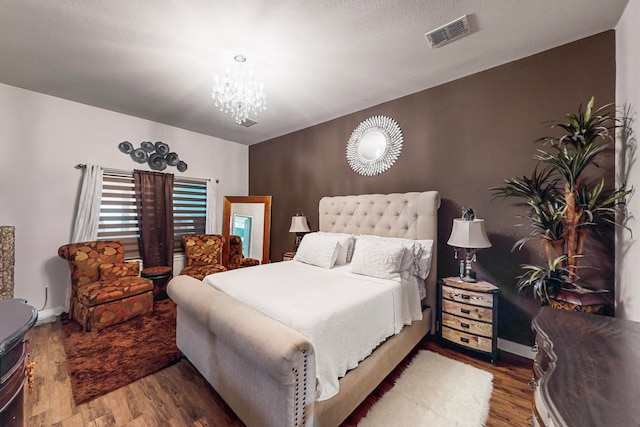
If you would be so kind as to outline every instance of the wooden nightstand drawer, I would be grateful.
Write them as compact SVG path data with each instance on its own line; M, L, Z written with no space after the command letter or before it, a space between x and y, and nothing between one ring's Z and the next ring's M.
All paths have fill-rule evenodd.
M469 290L464 290L444 285L442 287L442 296L443 298L460 302L467 304L471 304L486 307L493 307L493 295L485 293L471 291Z
M493 328L491 323L482 322L466 319L443 312L442 315L442 325L465 332L490 338L492 338Z
M443 326L442 329L442 337L459 345L467 347L486 352L492 352L492 341L490 338L486 338L462 332Z
M443 299L442 302L442 311L458 316L488 322L492 322L493 310L489 308L478 307Z

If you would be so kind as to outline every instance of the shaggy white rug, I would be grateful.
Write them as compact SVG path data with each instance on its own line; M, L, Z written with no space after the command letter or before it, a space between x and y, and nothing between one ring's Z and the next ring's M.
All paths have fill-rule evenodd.
M357 426L362 427L418 426L439 427L484 427L489 411L489 401L491 397L493 374L426 350L418 353L398 379L395 384L368 412Z

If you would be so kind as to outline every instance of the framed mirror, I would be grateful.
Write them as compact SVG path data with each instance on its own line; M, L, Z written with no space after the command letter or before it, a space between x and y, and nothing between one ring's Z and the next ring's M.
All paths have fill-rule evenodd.
M269 263L270 243L271 209L271 196L224 196L223 221L222 232L227 240L229 235L239 235L243 242L243 254L246 258L248 253L251 258L259 259L261 263ZM225 245L223 253L223 259L228 259L228 245Z
M354 171L365 176L371 176L379 174L390 168L399 156L402 149L403 139L402 131L396 121L386 116L373 116L361 123L353 132L347 144L346 157L349 164Z

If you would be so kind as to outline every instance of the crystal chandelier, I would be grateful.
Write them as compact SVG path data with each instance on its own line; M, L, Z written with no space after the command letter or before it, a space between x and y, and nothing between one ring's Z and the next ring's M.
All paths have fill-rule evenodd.
M238 64L235 73L231 76L227 68L224 78L220 79L218 75L215 75L212 96L215 102L215 106L225 113L229 113L234 117L237 124L242 124L248 117L250 113L256 114L266 108L266 96L263 90L263 84L255 81L252 70L248 74L242 73L242 65L246 60L245 55L236 55L234 58Z

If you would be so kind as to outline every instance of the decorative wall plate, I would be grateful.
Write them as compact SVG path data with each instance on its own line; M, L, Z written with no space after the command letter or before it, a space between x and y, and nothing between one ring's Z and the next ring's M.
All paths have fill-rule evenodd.
M140 147L136 148L128 141L124 141L118 144L118 148L122 153L129 154L134 161L141 164L146 162L151 169L157 171L165 170L169 166L175 166L179 172L185 172L188 167L187 163L179 159L178 153L171 152L169 145L160 141L155 142L145 141L141 142Z
M402 149L403 137L401 129L395 120L385 116L373 116L363 121L353 132L347 144L346 157L351 168L360 175L371 176L382 173L391 167L399 156Z

